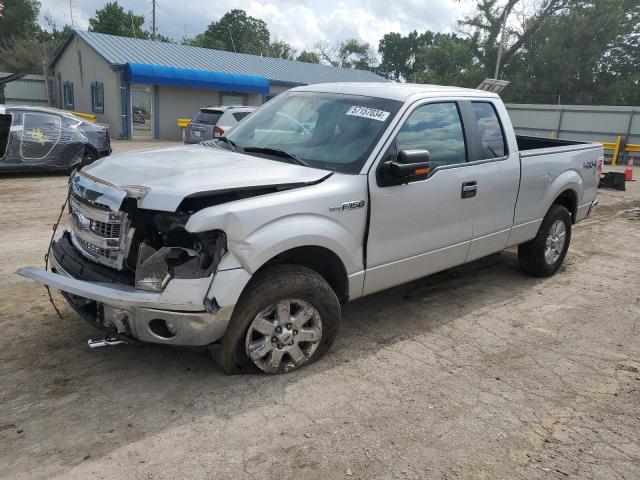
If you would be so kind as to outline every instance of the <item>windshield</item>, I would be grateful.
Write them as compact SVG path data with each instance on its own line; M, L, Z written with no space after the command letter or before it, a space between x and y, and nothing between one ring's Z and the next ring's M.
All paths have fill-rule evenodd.
M268 102L230 132L228 138L239 149L254 150L249 154L261 154L254 149L280 150L312 167L348 173L358 173L381 135L401 105L398 101L364 96L309 92L286 92ZM284 157L271 155L266 151L267 157L282 161Z

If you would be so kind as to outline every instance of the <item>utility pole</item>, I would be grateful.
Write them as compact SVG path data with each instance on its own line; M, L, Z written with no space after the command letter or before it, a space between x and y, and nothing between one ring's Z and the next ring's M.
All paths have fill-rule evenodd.
M134 39L137 38L136 35L134 23L133 17L133 13L131 11L130 14L131 24L133 36Z
M498 79L499 72L502 53L505 37L506 23L509 12L505 12L503 21L501 29L501 37L499 45L496 64L494 76L494 79Z
M74 26L73 9L72 0L69 0L70 15L71 25L72 29Z
M152 39L155 40L156 38L156 0L152 0Z
M229 35L231 40L234 52L234 53L238 53L236 51L235 42L234 42L232 34L230 30L228 30Z
M47 56L46 47L43 43L43 57L42 62L43 74L48 106L53 106L53 98L51 88L47 60Z

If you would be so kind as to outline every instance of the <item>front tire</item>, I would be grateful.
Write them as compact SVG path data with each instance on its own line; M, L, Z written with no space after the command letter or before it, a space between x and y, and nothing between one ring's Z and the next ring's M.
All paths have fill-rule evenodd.
M526 272L536 276L545 277L553 275L560 267L565 257L569 247L571 236L571 215L564 206L553 204L549 210L543 220L537 234L534 239L518 246L518 254L521 267Z
M235 308L221 346L216 346L210 350L214 359L226 374L236 373L251 365L268 374L278 374L293 371L312 363L323 356L333 344L340 326L341 314L340 304L335 293L325 280L315 271L296 265L274 265L257 274L248 285Z

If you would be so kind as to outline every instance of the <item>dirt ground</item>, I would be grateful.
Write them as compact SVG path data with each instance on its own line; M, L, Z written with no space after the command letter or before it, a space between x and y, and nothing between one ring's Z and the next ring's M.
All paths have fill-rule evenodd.
M640 214L629 210L640 207L640 182L628 183L628 192L600 191L597 215L575 226L570 251L561 272L549 279L532 278L521 273L513 250L353 302L344 308L342 331L327 358L297 373L276 377L253 375L224 377L201 350L135 344L90 351L85 341L99 334L73 314L56 292L55 298L65 318L60 320L50 306L44 288L12 273L22 265L40 265L66 190L66 177L43 175L0 178L0 245L2 252L0 280L0 477L8 479L175 479L182 478L423 479L639 479L640 470ZM116 150L131 148L131 144L116 144Z

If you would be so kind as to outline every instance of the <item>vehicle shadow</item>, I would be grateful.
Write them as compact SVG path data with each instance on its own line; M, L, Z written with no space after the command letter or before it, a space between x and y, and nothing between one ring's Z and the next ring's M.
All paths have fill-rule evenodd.
M8 473L20 472L28 454L30 464L58 465L59 461L49 452L58 451L66 459L64 468L73 468L89 451L93 460L108 454L119 447L156 434L161 431L197 421L201 417L231 418L264 405L282 402L288 388L329 372L348 362L358 362L396 343L435 331L462 316L526 294L542 280L527 276L520 271L515 252L509 251L369 296L344 306L341 332L333 348L326 357L298 372L274 377L251 374L224 376L202 350L141 344L91 350L84 344L86 339L100 335L65 307L63 321L51 314L38 318L29 313L16 322L43 322L42 328L34 328L35 334L28 331L0 356L0 377L5 385L0 417L8 420L0 428L0 441L11 454L7 459ZM79 428L82 432L82 441L73 442Z

